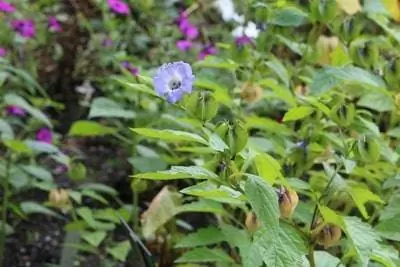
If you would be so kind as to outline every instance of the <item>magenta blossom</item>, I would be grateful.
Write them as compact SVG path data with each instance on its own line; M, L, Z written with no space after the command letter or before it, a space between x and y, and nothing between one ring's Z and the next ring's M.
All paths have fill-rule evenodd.
M179 50L184 51L188 51L192 46L192 42L188 40L180 40L176 42L176 45Z
M125 15L129 15L130 13L129 7L127 3L126 3L121 0L107 0L108 5L110 9L114 12L118 14Z
M208 45L207 44L199 54L198 57L201 60L203 60L206 56L211 55L215 55L217 52L216 48L211 44Z
M32 20L24 19L26 20L15 20L11 21L11 27L12 27L14 31L18 32L21 36L28 38L32 38L35 37L36 33L36 29L34 21Z
M244 35L240 37L237 37L235 40L236 45L240 47L241 46L243 46L247 44L254 44L253 41L253 39L245 35Z
M111 38L104 38L102 42L102 46L107 47L108 47L112 46L113 42Z
M0 0L0 12L11 13L15 12L16 10L16 9L13 4L7 2L2 0Z
M63 173L67 172L69 168L68 167L68 166L64 164L60 164L56 166L54 170L54 173L58 175Z
M36 140L39 141L44 142L50 144L53 142L53 136L51 130L48 128L41 128L36 134Z
M190 40L196 39L199 35L199 31L197 27L190 23L190 22L187 16L183 13L182 13L177 20L180 31Z
M6 111L7 109L7 114L10 116L24 117L26 114L25 110L22 108L16 105L9 105L8 107L7 105Z
M1 47L0 48L0 57L5 57L7 54L7 50L5 48Z
M62 30L62 28L60 23L57 19L57 18L53 16L49 16L48 23L48 25L49 29L55 32L61 32Z
M139 69L133 66L130 62L126 61L125 61L121 63L121 66L130 72L132 75L137 76L139 75Z

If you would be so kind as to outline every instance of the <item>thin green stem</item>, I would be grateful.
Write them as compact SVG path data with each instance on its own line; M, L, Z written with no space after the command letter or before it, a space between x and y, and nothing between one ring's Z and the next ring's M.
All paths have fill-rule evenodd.
M9 177L11 164L11 160L8 158L6 158L6 171L3 182L3 193L2 214L1 228L0 249L0 267L2 267L4 262L5 248L6 230L7 212L9 192L9 181L8 183Z

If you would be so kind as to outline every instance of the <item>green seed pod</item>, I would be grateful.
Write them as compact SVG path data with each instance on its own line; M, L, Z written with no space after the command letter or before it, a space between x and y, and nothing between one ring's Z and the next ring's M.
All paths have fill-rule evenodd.
M200 92L196 91L189 95L185 100L185 101L184 105L187 111L192 115L196 115L197 112L199 107L198 108L199 104Z
M131 187L132 191L136 193L140 193L146 191L148 186L148 182L142 179L133 179L131 183Z
M369 67L373 67L379 62L380 54L379 47L378 45L373 43L374 42L368 42L365 44L365 48L367 56L367 60L366 60L369 66Z
M200 102L199 109L200 107L199 114L201 115L201 119L202 121L206 121L210 120L217 114L218 108L219 107L217 102L211 94L207 92L202 92L200 98Z
M215 131L223 141L226 141L226 136L228 132L229 128L229 123L225 121L226 122L220 122L214 131Z
M365 136L363 137L357 141L357 144L356 149L357 153L356 153L360 160L364 161L365 162L375 162L379 160L380 156L380 146L378 141L374 138L370 136Z
M346 104L339 104L334 106L331 111L331 118L334 122L343 127L347 127L354 121L355 115L355 107L353 103L350 103Z

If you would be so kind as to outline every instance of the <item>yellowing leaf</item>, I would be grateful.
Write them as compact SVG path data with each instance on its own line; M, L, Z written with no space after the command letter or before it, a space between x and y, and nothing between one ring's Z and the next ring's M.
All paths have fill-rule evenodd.
M400 1L396 0L382 0L382 2L386 8L392 16L393 19L399 22L400 22Z
M360 11L361 11L361 7L360 2L359 0L336 0L337 3L340 8L346 13L350 15L352 15ZM393 2L396 0L388 0Z

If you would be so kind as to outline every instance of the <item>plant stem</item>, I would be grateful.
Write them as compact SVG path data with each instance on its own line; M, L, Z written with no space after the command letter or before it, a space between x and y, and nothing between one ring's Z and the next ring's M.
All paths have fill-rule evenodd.
M9 183L8 183L10 171L11 164L11 160L8 158L6 158L6 167L5 174L3 182L3 193L2 214L1 228L0 247L0 267L2 267L4 262L5 250L6 229L7 213L8 199Z

